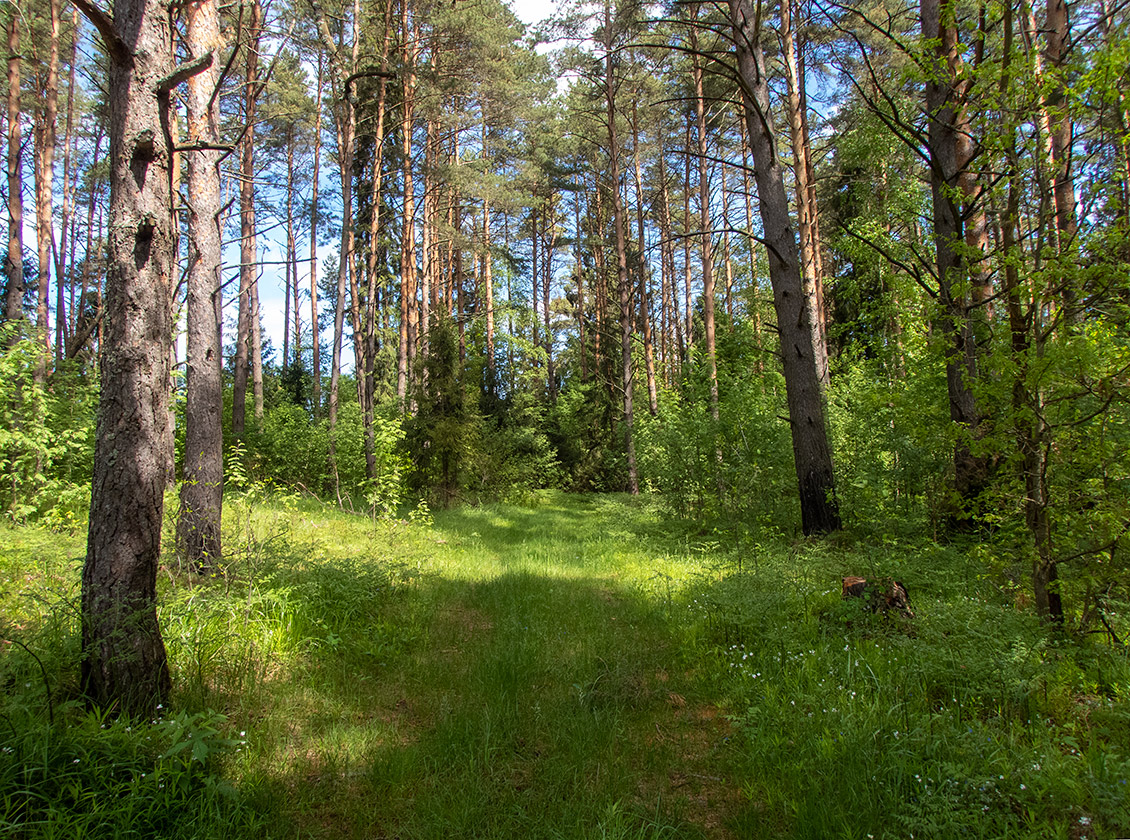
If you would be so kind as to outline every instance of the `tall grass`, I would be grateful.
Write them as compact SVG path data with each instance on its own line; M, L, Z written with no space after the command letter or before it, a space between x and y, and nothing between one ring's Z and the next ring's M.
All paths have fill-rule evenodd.
M0 831L19 837L617 837L1102 837L1130 831L1127 803L1130 673L1124 651L1091 640L1051 636L1008 600L968 552L928 545L871 547L846 536L822 543L785 543L771 537L696 532L665 521L656 504L623 497L528 493L519 505L492 505L376 522L296 497L231 496L225 505L225 565L205 578L162 569L160 615L175 679L173 706L157 721L114 720L86 712L77 698L77 591L82 551L80 539L9 527L0 536L4 647L0 651ZM912 592L915 620L877 616L839 598L839 576L849 573L898 576Z

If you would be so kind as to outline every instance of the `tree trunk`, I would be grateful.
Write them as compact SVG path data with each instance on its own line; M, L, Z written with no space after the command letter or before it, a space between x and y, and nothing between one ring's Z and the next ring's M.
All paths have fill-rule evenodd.
M222 375L222 246L221 223L222 203L219 167L222 160L219 99L211 97L219 76L216 60L211 67L188 80L186 105L188 144L213 147L190 152L187 161L189 261L186 282L186 357L184 477L180 492L177 541L179 555L198 572L221 562L221 520L223 483L222 422L223 400ZM190 54L197 58L211 51L218 56L224 47L217 0L196 0L187 5L187 46Z
M686 359L687 347L678 306L678 285L676 277L673 231L670 208L670 193L665 164L665 152L661 152L659 159L659 177L661 185L661 196L660 233L663 244L661 250L665 256L668 267L668 289L664 292L666 304L669 309L668 322L673 328L675 343L679 359ZM673 383L675 377L674 370L675 366L669 359L667 365Z
M338 103L337 124L341 189L343 206L341 236L341 245L339 253L336 303L335 307L328 415L330 430L335 429L338 413L341 370L341 359L347 291L349 287L350 267L353 252L352 197L354 132L355 128L355 111L348 100L343 99Z
M311 309L312 371L312 403L314 416L319 417L321 413L321 370L317 275L317 233L319 217L318 202L318 189L320 170L322 119L323 57L319 50L317 70L316 97L316 110L314 136L314 156L312 178L311 219L309 269L309 278Z
M744 103L746 126L753 156L765 240L769 254L769 268L780 335L781 352L802 515L802 527L805 534L826 533L840 528L840 522L816 356L816 324L812 323L810 307L806 306L796 238L791 223L785 190L783 166L777 154L776 139L769 108L769 88L754 9L748 0L728 0Z
M82 687L87 696L98 705L147 719L171 687L166 657L155 611L155 585L161 538L167 455L170 344L172 335L168 280L174 269L170 183L171 151L166 130L169 93L161 87L171 70L171 34L167 7L152 0L116 0L113 21L82 0L81 5L100 25L110 55L109 86L111 198L105 329L101 365L101 394L95 446L88 542L82 585Z
M42 383L46 375L47 354L50 350L50 337L49 298L52 256L53 226L53 190L57 111L60 16L60 0L49 0L49 40L47 65L39 67L36 73L37 98L34 113L34 164L36 207L36 232L38 259L37 331L45 353L36 364L36 379Z
M1067 0L1047 0L1045 26L1047 37L1046 55L1052 80L1051 89L1046 101L1051 131L1050 138L1057 237L1057 253L1066 255L1073 247L1077 225L1076 216L1076 200L1072 169L1073 125L1067 99L1068 82L1065 65L1071 49L1071 27ZM1071 308L1074 304L1075 290L1067 287L1065 303Z
M810 151L807 145L806 114L802 104L802 93L793 33L792 8L791 0L781 0L781 31L782 49L786 74L789 134L793 153L797 211L805 300L811 322L817 326L817 341L815 347L817 369L822 387L827 387L829 380L827 345L822 315L823 279L819 273L819 245L815 233L815 221L814 190L810 189Z
M254 198L254 127L258 78L258 46L262 21L262 9L258 0L253 0L248 34L245 79L243 118L246 131L242 141L240 167L240 262L237 335L233 375L233 398L232 431L238 438L244 434L246 417L246 394L248 379L251 374L252 339L253 321L256 316L254 286L256 281L257 257Z
M20 97L21 88L19 14L17 9L11 15L7 31L8 41L7 150L8 224L8 245L5 262L7 282L5 309L6 320L14 322L23 317L23 235L22 202L22 164L21 159L22 143Z
M655 417L658 413L657 390L650 306L649 279L644 220L644 198L642 184L641 159L637 102L633 102L632 115L634 175L635 180L638 251L638 279L640 299L639 309L643 340L645 367L647 381L649 414Z
M683 233L684 284L684 334L686 340L684 362L688 371L692 369L692 354L694 343L694 329L692 309L693 293L692 289L691 244L692 240L691 193L691 125L688 120L684 150Z
M633 495L639 495L639 483L634 440L633 381L631 350L632 326L631 285L628 271L624 215L620 194L620 152L616 121L615 88L613 70L613 51L611 39L611 8L607 0L604 7L605 57L604 89L606 105L609 166L608 191L611 198L616 241L620 334L620 383L623 393L623 415L625 450L628 472L627 490Z
M701 231L701 245L703 288L703 316L710 389L709 406L712 418L717 422L719 415L719 401L716 348L715 305L715 286L713 266L713 226L711 217L708 151L705 114L705 100L703 88L703 72L697 52L697 32L691 28L692 71L695 88L695 101L698 148L699 208Z
M961 249L964 239L962 207L963 142L959 126L965 124L964 109L957 83L960 61L952 0L921 0L923 36L935 40L934 73L926 85L926 99L937 272L941 307L941 328L946 341L946 371L951 419L972 439L983 433L982 418L972 388L978 374L978 355L964 289L969 274ZM954 527L968 526L972 507L987 484L991 465L986 457L974 454L969 441L963 440L956 445L954 487L964 509L952 517Z
M404 59L406 67L403 80L403 106L401 135L403 159L402 169L404 186L401 255L401 284L397 384L397 396L403 403L407 398L409 371L412 355L411 319L415 292L415 267L416 263L414 222L415 208L412 161L412 143L415 75L414 71L415 47L411 42L407 6L404 2L402 10L402 37L404 41Z
M65 295L65 290L69 288L70 296L70 309L73 313L75 303L74 296L73 272L67 270L68 256L72 265L74 260L74 226L72 222L74 185L72 178L74 133L74 115L77 48L79 34L79 9L73 9L71 47L68 66L69 70L67 101L64 133L63 196L61 235L55 251L56 299L55 328L55 368L59 369L67 355L69 325Z
M1038 382L1031 382L1031 359L1034 354L1038 361L1043 355L1047 331L1041 303L1023 292L1020 271L1022 263L1020 208L1023 192L1016 138L1018 127L1012 119L1006 119L1000 129L1008 170L1008 194L1006 210L1000 222L1002 247L1004 251L1005 299L1008 311L1013 368L1012 407L1014 428L1025 488L1024 508L1026 524L1033 541L1033 591L1037 612L1041 618L1062 624L1064 617L1062 599L1056 586L1057 568L1052 549L1052 527L1050 513L1050 490L1047 477L1052 431L1046 419L1044 400ZM1003 42L1000 90L1002 97L1010 95L1012 46L1014 38L1014 17L1011 5L1005 5L1002 24Z
M551 300L553 268L558 232L556 220L556 198L551 195L546 204L547 241L544 248L543 259L543 281L542 286L543 318L545 333L545 342L547 362L547 379L550 401L555 404L557 399L557 388L554 353L554 332L552 328Z
M749 177L748 150L747 133L744 126L746 122L742 119L742 174L746 232L749 254L749 270L751 294L749 299L750 313L757 350L754 366L755 373L760 377L763 371L760 312L760 289L757 262L757 251L758 243L754 237L751 192Z
M294 149L295 143L294 131L291 127L286 133L286 160L287 172L284 203L285 212L286 241L284 274L285 298L283 335L283 348L281 368L283 373L287 371L290 361L290 346L292 306L292 297L295 317L298 310L297 285L292 275L292 267L295 244L294 237L293 213L294 175ZM295 350L297 355L298 347L296 339Z

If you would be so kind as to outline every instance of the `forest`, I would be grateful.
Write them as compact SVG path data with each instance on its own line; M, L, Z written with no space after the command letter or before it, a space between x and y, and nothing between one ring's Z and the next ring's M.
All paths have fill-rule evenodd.
M2 195L8 234L0 299L0 833L17 838L76 837L1120 837L1130 833L1130 4L1123 0L716 0L562 0L543 20L494 0L4 0L0 20L8 45Z

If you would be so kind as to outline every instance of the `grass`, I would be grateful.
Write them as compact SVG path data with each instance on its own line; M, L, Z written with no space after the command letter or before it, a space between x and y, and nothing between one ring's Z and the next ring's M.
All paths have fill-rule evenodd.
M174 707L161 722L103 720L82 711L76 697L77 591L83 540L19 528L0 532L3 618L2 682L0 830L16 836L697 838L702 837L1110 837L1129 833L1130 668L1124 651L1092 641L1051 637L1002 595L966 552L930 545L864 545L849 536L793 544L690 532L670 522L646 499L542 493L525 503L417 513L411 522L374 522L297 498L229 498L225 511L226 566L207 579L163 569L161 618L175 678ZM847 573L896 575L909 586L917 616L913 621L874 616L839 598L838 578Z

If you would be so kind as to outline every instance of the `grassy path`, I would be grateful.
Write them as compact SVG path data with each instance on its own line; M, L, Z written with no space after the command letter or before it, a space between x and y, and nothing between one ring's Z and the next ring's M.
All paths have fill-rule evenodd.
M686 536L647 500L540 494L531 506L495 505L441 512L432 524L380 523L295 498L230 498L225 506L225 567L207 580L162 566L159 613L176 685L163 721L132 721L87 714L78 695L78 592L83 537L0 527L0 833L31 838L159 837L180 840L258 838L755 838L908 837L1063 838L1130 836L1130 663L1123 646L1049 632L1000 585L970 547L893 542L880 546L847 533L822 541L769 542ZM914 595L915 619L877 615L839 597L838 578L861 570L879 579L896 573Z
M340 544L403 564L391 592L334 625L297 671L267 682L266 718L247 722L254 735L243 773L271 780L291 819L314 837L730 837L742 807L742 795L728 776L729 724L711 697L662 594L669 578L687 572L646 517L621 501L561 497L535 510L515 507L459 510L438 515L433 535L420 543L387 534L384 545L364 543L338 530ZM348 581L338 606L349 604Z

